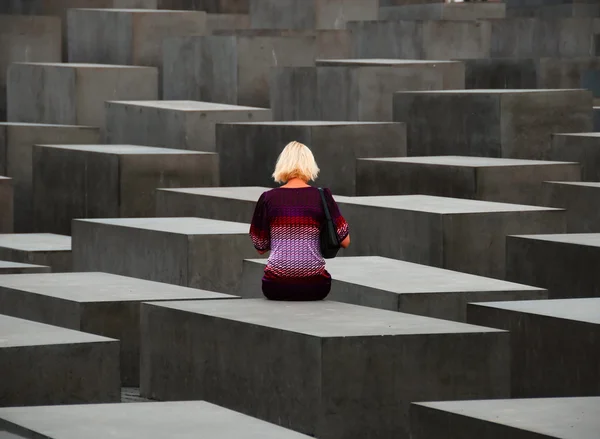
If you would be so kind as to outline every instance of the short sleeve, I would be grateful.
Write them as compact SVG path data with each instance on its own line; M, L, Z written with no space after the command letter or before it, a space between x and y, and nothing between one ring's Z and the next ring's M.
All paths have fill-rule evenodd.
M325 200L326 200L332 220L334 224L339 242L342 242L349 234L349 226L347 222L341 213L338 205L334 199L330 190L328 189L324 189Z
M255 248L260 251L266 251L270 250L270 225L267 206L265 198L267 197L264 192L257 202L251 223L250 232L250 237Z

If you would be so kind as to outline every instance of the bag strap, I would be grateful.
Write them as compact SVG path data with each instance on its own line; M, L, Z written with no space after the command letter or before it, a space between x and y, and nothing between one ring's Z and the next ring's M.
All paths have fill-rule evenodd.
M328 222L332 221L328 206L325 198L323 188L319 187L318 189L320 194L324 210L326 218L326 219Z

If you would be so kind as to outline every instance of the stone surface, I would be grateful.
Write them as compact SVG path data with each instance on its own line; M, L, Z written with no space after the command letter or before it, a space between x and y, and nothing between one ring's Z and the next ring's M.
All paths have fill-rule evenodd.
M28 264L5 261L0 260L0 275L13 274L18 274L41 273L48 273L52 270L47 266Z
M517 7L509 7L507 10L507 17L534 17L557 18L561 18L576 17L581 18L600 17L600 6L591 0L588 4L574 4L563 1L556 4L543 4L531 6Z
M198 10L205 11L212 14L248 14L249 10L249 0L157 0L159 9L182 10Z
M13 225L14 221L14 211L13 207L14 201L14 197L13 182L11 178L0 176L0 207L1 205L0 214L0 233L12 233L14 229Z
M98 128L79 126L51 125L19 123L0 123L0 175L7 175L13 179L15 199L14 206L15 232L33 232L33 175L32 171L33 151L33 144L70 144L74 143L83 144L100 143L100 133Z
M576 163L454 156L435 156L427 157L360 159L357 163L357 172L356 181L357 195L388 195L421 194L521 204L543 205L543 196L542 185L544 181L553 180L581 181L581 166Z
M128 218L122 219L77 220L73 221L73 271L98 271L226 293L235 293L238 289L241 276L243 259L257 255L248 236L249 224L194 218ZM114 252L113 248L126 248L127 252Z
M209 13L206 18L206 23L207 33L209 34L219 30L229 30L246 29L250 28L250 20L248 14L237 14L215 13Z
M512 399L501 400L416 403L411 406L411 437L415 439L461 439L467 437L493 439L503 439L509 437L528 439L594 439L600 427L600 398L585 398Z
M104 126L105 114L105 101L134 99L156 99L158 95L158 73L156 68L127 66L115 66L92 64L46 63L19 63L11 65L8 71L7 100L8 120L12 122L23 122Z
M458 155L529 159L542 159L565 160L548 156L551 133L591 131L592 125L592 93L585 90L490 90L396 92L393 96L394 120L407 123L408 141L408 155Z
M318 185L328 187L336 194L355 195L356 159L361 157L406 156L406 130L404 124L355 122L325 122L299 121L297 122L269 122L222 124L217 125L217 151L219 155L221 186L271 186L275 184L271 176L278 157L285 146L292 140L301 142L310 147L321 171L317 181Z
M429 2L424 4L392 6L386 6L380 7L379 14L379 20L475 20L493 18L501 19L506 17L506 7L504 3L486 2L446 3L441 2L437 3L433 3Z
M600 107L595 106L593 110L593 131L596 132L600 132Z
M398 260L378 257L339 257L327 261L327 269L333 279L329 300L412 314L457 321L466 321L467 302L478 302L545 299L548 293L542 289L412 263ZM244 260L241 295L246 298L255 297L262 297L261 282L266 261L262 259Z
M567 232L572 233L581 233L600 232L600 183L596 182L572 182L550 181L544 183L543 190L543 205L548 206L566 209Z
M548 288L550 299L569 298L600 297L600 275L597 269L600 256L600 234L591 233L583 234L564 234L508 236L506 242L506 279L539 287Z
M216 151L215 134L215 127L216 123L233 122L262 121L271 120L271 111L267 109L204 102L188 101L133 101L129 102L107 102L107 108L106 139L107 143L118 144L135 144L180 149L212 152Z
M571 160L581 163L582 169L582 179L586 181L600 181L600 133L588 132L575 133L553 134L551 140L549 150L545 157L552 160Z
M71 238L67 236L52 234L38 233L40 234L0 234L0 260L48 266L55 272L67 272L71 271L72 260L71 257Z
M113 338L120 340L121 377L122 385L139 386L139 348L140 342L139 319L140 303L146 301L166 301L222 299L235 297L212 292L104 273L61 273L57 274L24 274L0 276L0 308L3 314L38 322Z
M0 407L103 402L118 402L120 398L119 353L119 342L116 340L7 316L0 314L0 373L3 378L0 382Z
M467 319L469 323L502 329L510 331L511 343L511 397L520 397L600 396L600 298L502 302L468 305Z
M156 209L155 202L157 188L178 187L215 186L219 183L217 154L174 149L128 145L35 145L33 154L34 188L33 214L35 231L71 235L71 221L76 218L154 217Z
M225 301L166 302L142 305L141 395L167 400L202 399L320 438L387 438L391 437L408 438L408 411L410 401L500 397L508 396L509 333L486 328L334 302L300 302L292 303L242 299ZM184 327L186 336L180 336Z

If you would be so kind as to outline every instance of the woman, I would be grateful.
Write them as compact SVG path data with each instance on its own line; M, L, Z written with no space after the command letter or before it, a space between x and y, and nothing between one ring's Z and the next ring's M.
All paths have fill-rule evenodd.
M257 203L250 230L250 236L255 247L260 254L271 251L262 281L263 294L270 300L296 300L300 301L321 300L327 296L331 287L331 277L325 269L325 262L320 252L320 229L325 220L325 215L319 189L311 186L307 183L317 178L319 170L312 153L308 147L298 142L291 142L284 149L278 158L273 177L276 182L284 185L261 194ZM350 243L348 224L342 216L330 190L324 189L325 198L342 248L347 248Z

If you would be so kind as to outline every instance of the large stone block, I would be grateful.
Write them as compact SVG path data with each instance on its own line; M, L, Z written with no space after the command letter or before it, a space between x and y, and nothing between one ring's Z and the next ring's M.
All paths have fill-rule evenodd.
M22 406L81 403L120 402L119 350L119 342L112 339L20 319L0 314L0 373L3 378L0 382L0 406Z
M12 233L14 229L13 225L14 223L14 211L13 207L14 201L14 197L13 182L11 178L0 176L0 204L1 208L0 213L0 233Z
M321 170L318 181L319 185L331 188L333 193L347 195L355 195L355 171L356 159L362 157L390 157L406 155L406 132L404 124L367 122L327 122L299 121L297 122L272 122L225 124L217 124L217 149L219 160L221 184L225 186L273 186L272 173L279 155L287 143L294 140L304 143L310 147Z
M590 132L573 132L572 134L567 132L563 134L553 134L551 140L549 150L546 156L547 159L556 160L570 160L579 162L582 167L582 179L586 181L600 181L600 133Z
M188 150L216 152L215 129L216 123L233 122L266 121L271 120L271 111L267 109L205 102L189 101L132 101L128 102L107 102L106 143L119 144L136 144Z
M214 14L248 14L249 10L249 0L157 0L159 9L182 10L199 10Z
M8 113L8 120L12 122L25 122L59 124L87 125L103 127L105 118L105 102L110 100L145 99L151 100L158 98L158 73L156 68L127 66L116 66L89 64L16 63L8 69L7 99Z
M597 269L600 259L600 234L591 233L583 234L565 234L508 236L506 242L506 279L540 287L547 288L551 299L570 298L600 297L600 274Z
M567 160L548 156L551 134L558 132L575 132L590 131L592 127L592 93L586 90L467 90L463 91L424 91L395 93L393 102L394 120L407 123L408 141L408 155L456 155L529 159L544 159Z
M61 273L57 274L21 274L0 276L0 308L3 314L38 322L104 336L120 340L121 381L124 386L139 386L140 304L145 301L165 301L225 299L235 297L212 292L104 273Z
M344 253L348 255L382 256L414 262L437 267L497 278L505 278L505 243L507 235L531 233L565 233L565 212L559 209L420 195L406 195L404 196L348 197L338 201L341 211L350 224L352 244ZM514 279L521 284L540 286L533 283Z
M600 232L600 182L572 182L550 181L544 183L543 190L543 205L560 208L564 208L566 211L567 233L581 233Z
M100 133L98 128L79 126L51 125L19 123L0 123L0 174L7 175L13 179L15 199L14 204L14 231L19 232L33 232L33 174L32 170L33 154L33 145L38 144L96 144L100 142Z
M329 300L449 320L465 322L467 313L467 302L483 302L542 299L547 298L547 292L542 289L507 282L398 260L372 256L374 257L340 257L327 261L327 269L333 279ZM244 298L262 297L261 281L266 263L264 259L244 260L241 294Z
M596 106L593 110L593 131L596 132L600 132L600 107Z
M567 18L571 17L576 18L600 17L600 5L596 4L593 1L588 4L576 4L564 2L561 4L545 4L532 6L514 7L512 6L508 8L506 12L508 17L533 17L556 18Z
M217 154L174 149L128 145L35 145L33 154L34 188L33 214L35 231L71 235L71 221L76 218L98 218L151 217L155 215L156 189L174 187L218 186L218 158Z
M5 261L0 261L0 275L14 274L18 274L41 273L47 273L51 272L50 267L46 266L29 264L20 263Z
M581 180L581 166L577 163L471 157L443 156L428 157L358 159L357 164L357 172L356 181L357 195L398 195L421 194L521 204L543 205L543 193L542 186L545 181L556 180L577 181Z
M216 31L223 30L227 30L250 29L250 20L248 14L235 14L209 13L206 18L206 25L207 33L211 34Z
M511 397L533 398L538 397L582 396L600 396L600 313L600 297L599 298L575 299L503 302L468 305L467 319L469 323L502 329L510 331L511 345Z
M71 271L72 262L71 255L71 237L52 234L0 234L0 260L49 266L53 272L67 272Z
M508 396L509 376L509 333L465 324L333 302L292 303L242 299L225 301L168 302L142 305L141 391L143 395L165 400L202 399L320 438L408 438L408 409L411 401L501 397Z
M73 221L73 271L98 271L117 274L155 281L228 293L235 293L238 289L241 276L243 259L257 256L248 235L249 224L194 218L128 218L122 219L77 220ZM128 251L114 252L116 248L126 248Z
M600 398L582 398L517 399L453 402L418 403L412 405L410 418L412 439L461 439L467 437L472 438L503 439L507 437L525 439L581 439L594 438L600 428L598 409L600 405Z
M447 3L442 2L436 3L430 3L420 2L425 4L388 6L381 6L379 12L379 20L469 20L474 20L495 18L500 19L506 17L506 7L504 3L494 2L481 2Z

